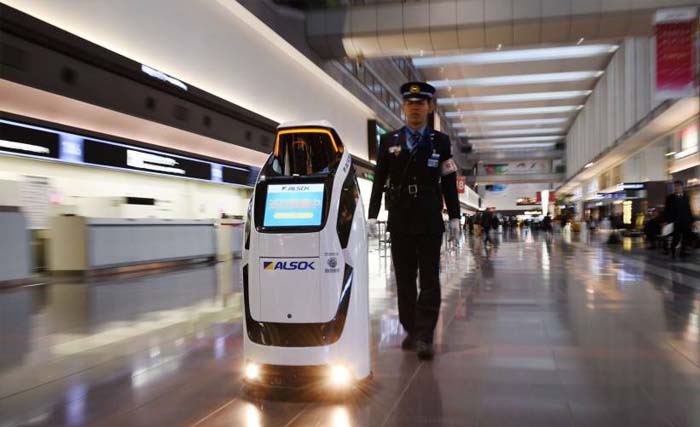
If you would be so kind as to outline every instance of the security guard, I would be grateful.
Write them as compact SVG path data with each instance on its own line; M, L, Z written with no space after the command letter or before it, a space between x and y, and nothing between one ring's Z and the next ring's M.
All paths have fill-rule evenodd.
M399 316L401 324L408 335L401 344L404 350L416 350L419 358L425 360L433 358L433 335L438 318L441 299L439 276L440 251L444 226L442 215L443 197L450 217L449 229L451 240L459 235L459 204L456 183L457 167L451 153L451 145L447 135L428 128L428 115L433 112L435 87L423 82L410 82L401 86L406 125L400 129L382 136L378 153L373 186L369 208L369 232L376 235L376 219L380 209L382 193L386 192L385 203L388 213L388 228L391 238L393 262L397 285ZM416 278L419 271L420 293L416 290Z

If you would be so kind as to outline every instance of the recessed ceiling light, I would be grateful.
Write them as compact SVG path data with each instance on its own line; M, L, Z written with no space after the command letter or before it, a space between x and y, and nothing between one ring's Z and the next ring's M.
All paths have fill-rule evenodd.
M475 151L492 151L512 149L542 148L551 148L556 145L553 143L527 143L523 144L505 144L489 146L479 146L475 147Z
M533 93L507 94L501 95L476 96L453 98L441 98L437 100L437 105L451 105L465 103L490 103L513 102L522 102L539 101L558 100L575 98L587 96L591 94L592 90L580 90L578 91L535 92Z
M533 136L531 137L519 137L499 138L477 139L473 139L468 142L473 143L482 144L499 143L506 143L529 142L537 142L558 141L564 139L564 136Z
M591 162L587 164L583 167L585 168L589 168L593 166L594 164L595 163Z
M506 120L500 121L492 121L484 122L478 121L466 123L464 122L453 122L452 126L456 128L462 128L475 126L486 127L497 127L522 126L548 124L557 124L569 122L569 118L541 118L539 119Z
M561 128L530 128L526 129L498 130L494 130L476 133L466 132L460 133L459 136L483 137L494 136L526 135L549 134L564 133L565 129Z
M552 114L574 112L584 107L582 106L561 106L541 107L521 108L505 109L483 110L477 110L462 112L446 112L445 115L448 118L463 117L495 116L521 115L540 114Z
M589 45L528 49L511 50L492 52L484 52L459 55L438 56L423 58L416 58L412 59L413 64L418 68L423 68L454 64L493 64L517 62L527 62L553 60L580 58L598 56L613 53L618 49L618 45L608 44L599 44L597 45Z
M546 73L536 74L527 74L511 75L488 77L479 77L451 80L428 81L428 83L438 89L447 87L466 86L482 87L489 86L499 86L529 84L553 83L560 82L579 81L595 79L601 76L605 72L601 71L577 71L573 72Z

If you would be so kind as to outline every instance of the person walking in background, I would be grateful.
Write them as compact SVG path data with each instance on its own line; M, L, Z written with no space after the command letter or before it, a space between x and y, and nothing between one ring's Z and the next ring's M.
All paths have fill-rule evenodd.
M483 213L481 217L480 225L481 225L484 236L484 243L492 243L490 233L493 223L494 217L492 211L487 208Z
M550 215L548 214L543 218L542 223L543 229L547 234L551 234L552 232L552 219Z
M661 233L662 228L661 219L659 213L657 209L650 209L647 213L644 224L644 231L646 239L646 244L647 248L656 249L659 241L659 237Z
M679 181L674 181L673 186L674 192L667 196L664 210L666 222L673 224L673 232L670 250L672 258L675 258L676 252L676 247L681 244L680 256L685 256L692 237L692 226L693 218L688 197L684 192L683 182Z

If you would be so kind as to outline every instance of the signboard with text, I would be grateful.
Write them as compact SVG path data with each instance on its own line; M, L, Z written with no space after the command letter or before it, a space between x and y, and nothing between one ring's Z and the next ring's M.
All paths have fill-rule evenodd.
M85 136L3 119L0 123L0 155L4 154L18 156L131 171L246 186L254 186L260 168L245 165L217 163L203 159L176 154L165 150L155 150L114 141L89 138Z
M457 179L457 189L458 193L465 193L466 177L462 176L458 176Z
M695 37L698 13L695 7L667 9L657 11L654 17L656 44L656 97L660 99L679 98L693 95L695 91L696 60Z

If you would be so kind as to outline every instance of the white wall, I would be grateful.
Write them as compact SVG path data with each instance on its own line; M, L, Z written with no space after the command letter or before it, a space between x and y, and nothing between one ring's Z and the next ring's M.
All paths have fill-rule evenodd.
M623 173L623 182L630 182L662 181L667 179L667 156L665 155L667 151L667 147L662 144L651 144L627 159L622 163Z
M147 217L181 219L201 219L218 218L222 212L229 214L244 215L247 207L248 197L248 190L222 184L218 184L136 173L124 172L107 169L19 158L7 156L0 156L0 180L22 181L25 175L41 176L49 178L54 205L51 210L52 214L69 213L93 217L120 217L143 218ZM158 201L157 207L139 206L115 206L114 199L126 196L153 198ZM0 200L0 204L17 204L7 200Z
M582 112L578 115L567 136L566 143L567 177L573 176L600 153L612 146L614 142L636 123L647 115L659 103L653 99L652 82L654 59L654 48L653 39L647 38L625 39L613 57L586 103Z
M191 0L2 0L6 4L132 59L156 68L185 82L279 122L319 119L325 119L333 123L351 153L367 159L366 120L375 115L369 108L234 0L195 1Z
M539 205L525 206L520 206L516 205L517 199L521 197L536 197L536 192L550 189L548 184L507 184L505 190L500 192L495 192L485 191L483 186L479 187L483 198L482 207L486 208L495 207L497 211L506 210L534 210L539 208Z

